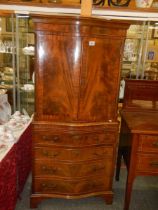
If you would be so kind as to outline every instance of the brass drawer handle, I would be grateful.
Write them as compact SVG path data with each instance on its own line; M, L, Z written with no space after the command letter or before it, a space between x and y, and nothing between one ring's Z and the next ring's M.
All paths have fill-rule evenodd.
M60 137L58 136L43 136L44 141L45 140L47 140L51 141L56 142L60 140Z
M98 171L106 169L105 168L105 166L101 167L94 166L92 169L92 172L97 172Z
M59 156L60 153L59 152L55 152L51 154L53 155L51 156L55 157Z
M96 152L94 152L93 155L95 156L99 156L101 155Z
M76 150L74 150L72 151L75 156L79 156L80 155L80 151Z
M154 142L153 143L152 145L155 147L158 147L158 141Z
M90 183L89 186L91 188L96 188L97 186L97 188L102 186L102 184L100 183Z
M97 137L94 137L94 140L97 142L99 142L99 137L95 136Z
M47 170L47 167L46 166L42 166L42 170L45 171Z
M100 153L94 152L93 155L96 156L100 157L101 156L107 155L107 152Z
M43 136L42 138L45 140L50 140L50 136Z
M74 135L71 137L75 140L77 140L81 139L81 135Z
M158 162L152 162L149 164L153 167L158 167Z
M42 171L46 172L50 174L53 174L57 172L57 168L49 168L45 166L42 166Z
M43 151L43 155L47 157L51 156L56 157L59 155L59 152L56 152L52 153L52 154L47 151Z
M41 184L42 188L47 189L54 189L58 186L55 184L49 184L43 183Z
M48 157L49 155L48 151L43 151L43 155Z

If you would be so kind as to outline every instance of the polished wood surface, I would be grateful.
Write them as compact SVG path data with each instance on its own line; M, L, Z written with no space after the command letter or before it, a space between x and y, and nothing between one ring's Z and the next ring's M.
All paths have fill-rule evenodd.
M31 200L31 207L36 207L40 201L46 198L60 197L69 199L76 198L81 198L89 196L102 195L105 199L107 204L111 204L113 197L112 185L116 155L118 139L117 103L120 75L120 63L126 31L129 24L125 22L121 24L117 21L110 21L92 18L88 18L69 16L34 16L33 20L35 24L36 40L36 60L35 64L36 78L36 85L35 92L36 98L35 113L33 125L33 180Z
M127 111L122 113L122 118L123 122L122 123L126 125L129 130L128 135L130 137L126 137L127 140L128 138L128 146L130 146L130 156L128 170L128 174L126 186L126 188L124 210L128 210L129 209L131 193L132 193L132 188L134 180L136 176L153 175L158 175L158 113L152 113L154 112L149 113L141 112L131 112ZM124 132L123 129L122 132Z
M157 109L158 97L158 81L136 80L126 80L126 87L125 92L123 109L121 113L122 121L121 125L120 142L119 150L124 148L126 152L125 158L128 170L128 174L127 178L126 187L124 210L129 210L133 183L135 178L138 176L158 176L158 113Z
M39 68L41 69L37 75L38 84L36 88L36 101L37 99L36 108L35 120L47 120L59 122L71 122L75 121L88 122L106 121L109 122L116 121L117 115L117 102L118 93L120 72L118 70L120 67L120 58L123 48L123 38L126 32L127 23L120 25L120 21L113 22L91 18L81 18L77 17L74 19L70 15L66 18L61 16L57 17L52 18L41 18L39 23L37 18L35 22L37 33L37 55L38 59L36 65L37 73ZM43 32L39 33L41 29Z

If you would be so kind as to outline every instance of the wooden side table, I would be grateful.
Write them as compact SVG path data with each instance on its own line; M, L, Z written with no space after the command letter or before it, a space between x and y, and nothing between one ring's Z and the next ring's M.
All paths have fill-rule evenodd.
M126 136L128 138L123 138L124 143L127 144L130 149L129 152L128 177L127 175L126 190L125 197L124 210L128 210L129 208L133 182L136 176L145 175L150 176L152 175L157 176L158 174L158 112L154 112L128 111L126 110L121 113L122 118L121 135L121 136L125 137Z

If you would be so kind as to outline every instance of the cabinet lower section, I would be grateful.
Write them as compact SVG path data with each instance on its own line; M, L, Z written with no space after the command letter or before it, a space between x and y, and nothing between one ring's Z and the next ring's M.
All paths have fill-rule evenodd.
M57 197L59 198L74 199L98 195L103 196L108 204L111 204L113 199L112 184L115 162L115 156L117 148L118 132L118 124L114 123L97 126L98 125L72 126L63 126L47 124L47 125L33 123L33 128L33 180L31 202L31 207L35 208L42 199Z

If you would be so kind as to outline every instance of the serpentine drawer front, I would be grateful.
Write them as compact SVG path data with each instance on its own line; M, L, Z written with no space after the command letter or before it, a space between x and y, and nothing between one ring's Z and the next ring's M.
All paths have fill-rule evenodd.
M75 195L83 193L84 194L94 192L94 188L95 190L95 192L101 192L99 191L109 190L110 184L110 179L108 179L105 181L103 177L94 177L91 179L80 180L82 179L71 180L53 179L48 179L50 178L44 179L45 178L39 179L41 178L36 178L34 189L38 194L38 192L47 193L53 193L70 194Z
M38 159L35 164L35 176L40 177L40 176L45 177L51 176L56 177L71 178L82 177L87 178L85 177L95 176L100 174L108 176L111 176L111 172L112 164L111 158L108 158L104 159L92 161L91 160L83 163L84 162L80 161L77 163L75 160L73 163L62 161L55 161L49 160L45 161L41 159Z
M37 145L41 145L66 146L70 147L71 146L85 146L94 145L107 144L114 143L116 138L115 133L94 133L76 132L76 134L69 134L65 133L62 135L58 133L56 134L51 134L51 130L47 131L40 132L42 131L37 131L37 134L34 135L35 142Z
M109 147L101 146L100 147L96 147L80 148L73 149L69 148L58 148L40 147L36 147L35 153L35 157L47 159L50 158L53 160L58 160L77 161L84 161L96 159L101 159L105 157L111 157L112 159L113 153L113 147Z

